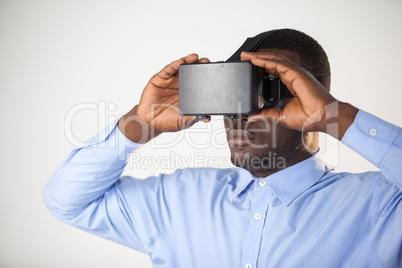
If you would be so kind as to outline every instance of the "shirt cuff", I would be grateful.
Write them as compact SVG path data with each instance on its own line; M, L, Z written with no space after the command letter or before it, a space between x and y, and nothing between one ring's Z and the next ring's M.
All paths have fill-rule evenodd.
M119 162L126 163L130 153L131 153L142 146L142 144L138 144L128 139L119 129L117 124L119 119L108 126L96 135L79 146L79 148L84 149L90 149L97 155L107 164L113 164Z
M396 144L401 142L401 137L398 138L400 132L400 128L383 120L364 111L359 110L353 123L346 132L342 140L343 143L364 157L372 163L379 167L382 160L389 150Z

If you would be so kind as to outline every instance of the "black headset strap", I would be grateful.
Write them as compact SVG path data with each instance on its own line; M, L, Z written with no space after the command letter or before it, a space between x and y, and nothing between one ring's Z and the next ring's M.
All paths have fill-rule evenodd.
M286 85L281 82L280 81L281 86L280 88L281 94L281 98L291 98L295 97L293 95L286 86Z
M241 52L254 52L259 46L262 42L272 34L278 31L279 30L272 30L270 31L264 32L254 37L247 38L245 42L243 44L226 62L236 62L241 61L240 56Z

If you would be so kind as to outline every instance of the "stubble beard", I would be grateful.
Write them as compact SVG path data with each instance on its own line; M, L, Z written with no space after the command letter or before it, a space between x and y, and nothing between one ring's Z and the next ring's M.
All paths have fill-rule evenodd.
M273 171L282 169L286 168L295 156L298 150L303 147L303 134L298 131L294 130L290 132L285 141L282 145L272 148L268 148L264 151L253 155L248 152L244 153L237 153L231 154L231 160L234 165L238 167L243 168L251 172L262 172Z

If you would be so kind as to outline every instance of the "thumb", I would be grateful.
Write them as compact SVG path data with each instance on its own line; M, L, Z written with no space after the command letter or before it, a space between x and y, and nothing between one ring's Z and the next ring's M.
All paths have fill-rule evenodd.
M184 126L185 129L190 127L196 123L198 122L202 122L206 123L210 122L211 118L209 115L206 119L202 119L202 120L196 118L196 116L183 116L182 118Z
M207 116L207 118L205 119L200 119L196 121L199 122L209 123L211 119L211 116Z

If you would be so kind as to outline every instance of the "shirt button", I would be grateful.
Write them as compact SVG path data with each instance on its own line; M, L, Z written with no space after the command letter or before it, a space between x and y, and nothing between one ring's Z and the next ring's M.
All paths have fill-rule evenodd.
M260 213L256 213L254 216L254 217L256 220L260 220L261 218L261 214Z
M252 268L252 264L251 263L247 263L245 266L245 268Z
M376 136L377 134L377 129L373 128L371 128L369 132L370 135L372 136Z
M260 180L259 183L260 186L263 187L267 184L266 183L264 180Z

